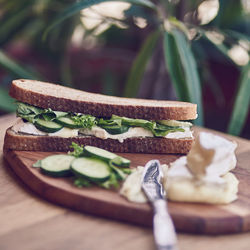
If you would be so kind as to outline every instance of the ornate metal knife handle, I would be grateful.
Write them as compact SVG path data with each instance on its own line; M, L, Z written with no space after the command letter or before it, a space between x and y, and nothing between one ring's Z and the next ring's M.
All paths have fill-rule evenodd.
M158 250L177 250L177 240L175 231L173 223L167 209L167 204L165 200L161 199L160 199L153 202L154 212L153 224L154 230L154 236L156 245Z

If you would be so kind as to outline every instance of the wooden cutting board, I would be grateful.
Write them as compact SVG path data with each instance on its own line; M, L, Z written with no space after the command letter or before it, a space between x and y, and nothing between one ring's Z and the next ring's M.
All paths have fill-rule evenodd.
M7 160L10 166L28 187L45 199L51 202L76 210L94 215L102 216L107 218L119 220L146 226L152 226L152 210L150 204L140 204L128 202L127 200L119 195L118 191L105 190L97 187L85 188L76 188L70 178L54 178L46 176L40 173L39 169L32 167L32 164L38 160L52 154L48 152L10 151L5 151L4 156ZM245 167L238 165L234 172L239 180L239 199L229 205L223 205L219 206L211 205L188 203L169 202L169 211L173 219L176 229L183 232L192 233L215 234L234 233L250 231L250 170ZM179 157L175 155L132 154L118 154L131 160L131 167L135 167L139 165L145 165L146 162L152 159L159 159L162 164L171 162Z

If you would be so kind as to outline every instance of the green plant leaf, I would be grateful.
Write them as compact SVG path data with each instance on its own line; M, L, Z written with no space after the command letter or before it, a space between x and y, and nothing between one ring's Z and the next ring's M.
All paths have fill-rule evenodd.
M168 32L165 32L164 37L164 53L166 65L172 81L172 83L174 86L178 100L187 101L191 100L188 94L188 89L185 80L181 63L180 64L180 59L179 55L174 38L172 34Z
M250 98L250 94L249 96L250 90L250 63L242 69L241 77L239 83L239 88L238 88L235 101L232 114L230 120L228 128L228 132L231 134L235 135L239 135L243 127L246 120L249 108Z
M226 30L225 33L226 31L227 35L231 36L239 40L243 40L250 41L250 36L244 33L239 32L234 30Z
M186 86L188 93L189 101L197 104L198 116L198 118L193 122L197 125L203 126L203 108L201 94L201 89L199 76L195 59L191 49L185 36L182 32L176 29L174 29L171 31L175 40L180 59L183 69L185 78Z
M60 23L66 19L72 16L79 11L90 7L97 4L107 2L125 2L129 3L146 7L151 9L156 10L156 6L149 0L81 0L79 1L78 1L69 7L67 8L55 18L54 22L46 29L43 35L43 39L46 39L48 32Z
M17 29L19 32L25 24L26 24L29 17L30 12L30 8L27 8L25 7L18 12L11 15L9 15L7 19L1 22L0 31L0 43L1 43L7 40L15 34L17 33Z
M6 88L2 87L0 87L0 110L6 111L9 112L14 112L16 108L16 105L14 103L14 99L13 99L9 96L8 91Z
M29 71L30 70L25 69L17 63L12 59L5 54L5 53L0 50L0 65L4 68L9 72L14 75L21 78L32 79L42 80L42 78L38 73Z
M201 32L201 33L206 40L213 44L213 46L219 50L226 58L227 56L227 59L235 64L235 63L230 57L228 53L229 49L223 42L219 43L217 43L208 37L208 36L205 32Z
M132 65L125 87L124 96L129 97L135 97L138 92L141 81L147 65L148 61L152 54L159 37L160 34L157 30L149 35L144 43L141 48Z

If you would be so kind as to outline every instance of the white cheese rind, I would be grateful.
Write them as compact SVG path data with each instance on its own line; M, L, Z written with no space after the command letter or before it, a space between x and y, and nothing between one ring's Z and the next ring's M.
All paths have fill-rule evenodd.
M173 201L210 203L213 204L227 204L237 199L238 185L238 181L234 174L228 172L236 167L236 157L234 152L236 148L236 143L227 140L219 136L208 133L202 132L196 139L195 143L187 156L182 157L170 164L170 168L168 172L168 176L166 184L167 188L168 198Z
M235 151L237 144L226 139L222 137L211 133L201 132L196 139L195 143L192 147L187 157L187 165L190 170L195 176L199 177L203 175L210 176L221 176L232 170L236 165L236 160Z
M236 166L236 158L234 153L236 146L233 142L221 140L221 138L216 138L212 135L212 142L209 138L207 145L205 140L202 141L202 146L215 150L212 160L208 167L209 171L205 171L205 176L195 176L190 170L187 165L187 157L183 156L170 164L170 167L164 177L163 184L167 192L167 196L169 200L181 202L193 202L215 204L227 204L237 199L238 185L239 182L234 174L228 172ZM121 190L121 195L125 196L128 200L135 202L146 202L146 198L143 194L141 188L141 176L144 169L138 168L135 173L127 178ZM223 146L227 147L222 150L218 149ZM206 138L210 136L209 134L202 137ZM216 150L220 152L220 154L216 154Z

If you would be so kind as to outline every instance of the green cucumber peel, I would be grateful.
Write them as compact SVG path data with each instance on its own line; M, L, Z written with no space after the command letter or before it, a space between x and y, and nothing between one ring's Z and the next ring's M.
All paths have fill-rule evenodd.
M111 171L115 172L116 176L118 180L125 180L127 176L127 174L126 174L118 167L117 167L116 163L117 165L117 161L121 161L119 163L121 164L122 161L120 157L116 157L118 158L115 158L109 161L109 165L111 169Z
M43 161L39 160L35 162L32 166L36 168L40 168L41 166L41 162Z

